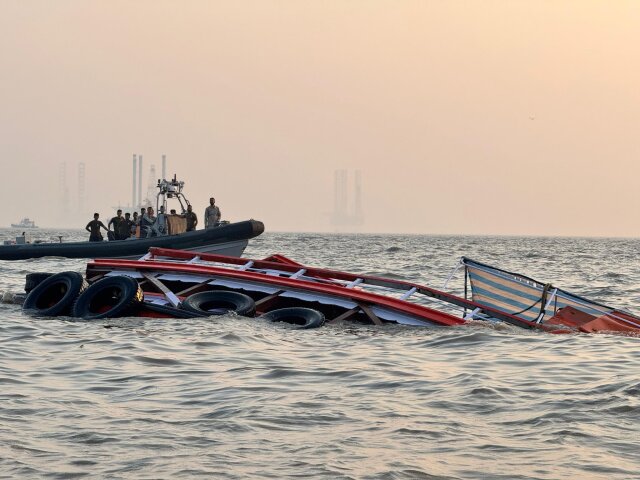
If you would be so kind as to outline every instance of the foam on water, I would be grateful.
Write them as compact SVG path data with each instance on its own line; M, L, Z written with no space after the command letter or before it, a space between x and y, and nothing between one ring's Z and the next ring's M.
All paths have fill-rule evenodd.
M172 320L126 318L93 322L27 317L14 305L0 306L0 477L217 478L513 478L637 478L640 467L640 338L599 335L550 335L479 322L455 328L372 327L343 325L302 332L283 325L229 316L216 319ZM266 234L252 241L246 256L282 253L304 263L359 272L377 272L411 279L440 288L461 254L551 282L580 294L640 313L640 272L638 265L639 240L280 234ZM84 270L83 260L44 259L0 264L0 290L20 291L28 271Z

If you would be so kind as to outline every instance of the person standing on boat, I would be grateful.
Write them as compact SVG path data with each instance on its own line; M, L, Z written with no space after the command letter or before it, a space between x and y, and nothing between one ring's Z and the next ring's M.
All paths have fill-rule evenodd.
M126 212L123 220L120 224L119 235L120 239L124 240L130 237L132 228L133 222L130 217L130 212Z
M138 234L139 238L142 238L146 236L146 223L144 219L146 215L146 208L142 207L140 213L138 217L139 235Z
M191 204L187 205L187 210L184 216L186 220L186 230L187 232L196 230L196 225L197 227L198 221L197 216L193 211Z
M139 215L140 227L140 238L146 238L150 230L151 226L155 220L154 212L152 207L149 207L146 209L143 208L140 217Z
M108 232L108 228L99 220L99 213L94 213L94 219L87 224L85 228L90 234L89 241L103 241L103 237L100 231L100 227L101 228Z
M122 240L120 232L121 232L121 223L125 220L122 216L122 210L118 208L116 216L111 218L107 225L108 229L112 229L114 236L114 240Z
M137 236L137 228L139 224L138 212L134 211L133 213L133 217L131 221L132 223L130 232L130 236L135 237Z
M156 218L153 214L153 208L148 206L146 219L149 223L147 229L147 233L146 238L149 238L153 236L159 236L163 235L164 228L166 227L166 216L164 212L164 206L160 206L160 212Z
M210 200L210 204L205 210L204 221L205 219L205 228L211 228L219 225L221 217L221 212L219 208L215 204L215 198L211 197Z
M167 232L167 217L165 211L165 207L160 205L160 210L158 214L154 223L154 230L156 233L156 235L165 235Z

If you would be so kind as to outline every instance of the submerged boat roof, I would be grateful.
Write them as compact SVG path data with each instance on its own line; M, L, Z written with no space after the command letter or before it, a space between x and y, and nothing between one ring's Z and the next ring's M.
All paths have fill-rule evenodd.
M318 302L332 302L345 308L362 311L373 310L368 316L374 324L377 315L384 319L404 323L452 326L466 323L470 320L500 320L519 327L557 333L568 333L572 331L640 331L640 319L627 312L609 308L598 316L580 312L596 322L591 327L580 324L570 308L577 308L568 304L562 309L550 309L545 321L529 318L512 309L477 298L468 299L412 282L306 266L280 255L274 255L262 260L231 257L152 247L148 254L137 260L97 259L87 265L87 276L124 274L141 278L148 274L171 282L194 283L195 287L188 287L186 291L207 285L258 291L275 295L315 298ZM467 259L469 267L482 264ZM398 317L394 320L389 312L395 312Z

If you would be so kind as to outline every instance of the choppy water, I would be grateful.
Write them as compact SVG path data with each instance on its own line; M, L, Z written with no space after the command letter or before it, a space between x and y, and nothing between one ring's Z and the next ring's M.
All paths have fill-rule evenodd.
M640 338L598 335L553 335L479 324L454 328L368 327L333 326L301 332L280 324L269 324L231 317L189 320L120 319L90 323L27 317L16 306L0 304L0 477L217 478L318 478L605 479L640 478ZM308 264L408 278L440 288L461 254L570 288L578 293L640 313L640 240L280 234L270 233L252 241L245 255L259 257L278 252ZM0 290L20 291L26 272L83 270L83 260L46 259L0 263ZM66 237L83 234L63 231Z

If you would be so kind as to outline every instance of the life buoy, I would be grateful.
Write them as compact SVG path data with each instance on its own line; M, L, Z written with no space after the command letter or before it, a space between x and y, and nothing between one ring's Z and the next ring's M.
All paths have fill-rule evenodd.
M290 307L269 311L258 318L274 322L285 322L296 326L300 329L316 328L322 326L325 321L325 317L323 313L313 309L302 307Z
M91 320L124 316L135 310L143 300L143 293L136 280L127 276L114 276L103 278L90 286L78 297L72 308L72 316Z
M86 286L86 283L81 274L74 272L62 272L48 277L43 280L29 292L23 304L23 309L36 315L47 316L67 315L73 302Z
M244 294L238 292L219 290L197 293L186 298L182 303L182 308L188 311L200 314L204 316L217 315L222 315L232 311L243 316L253 316L255 313L255 303L252 298Z
M24 289L27 294L31 292L34 288L47 278L48 278L54 275L53 273L33 272L26 275L25 281L25 285Z

